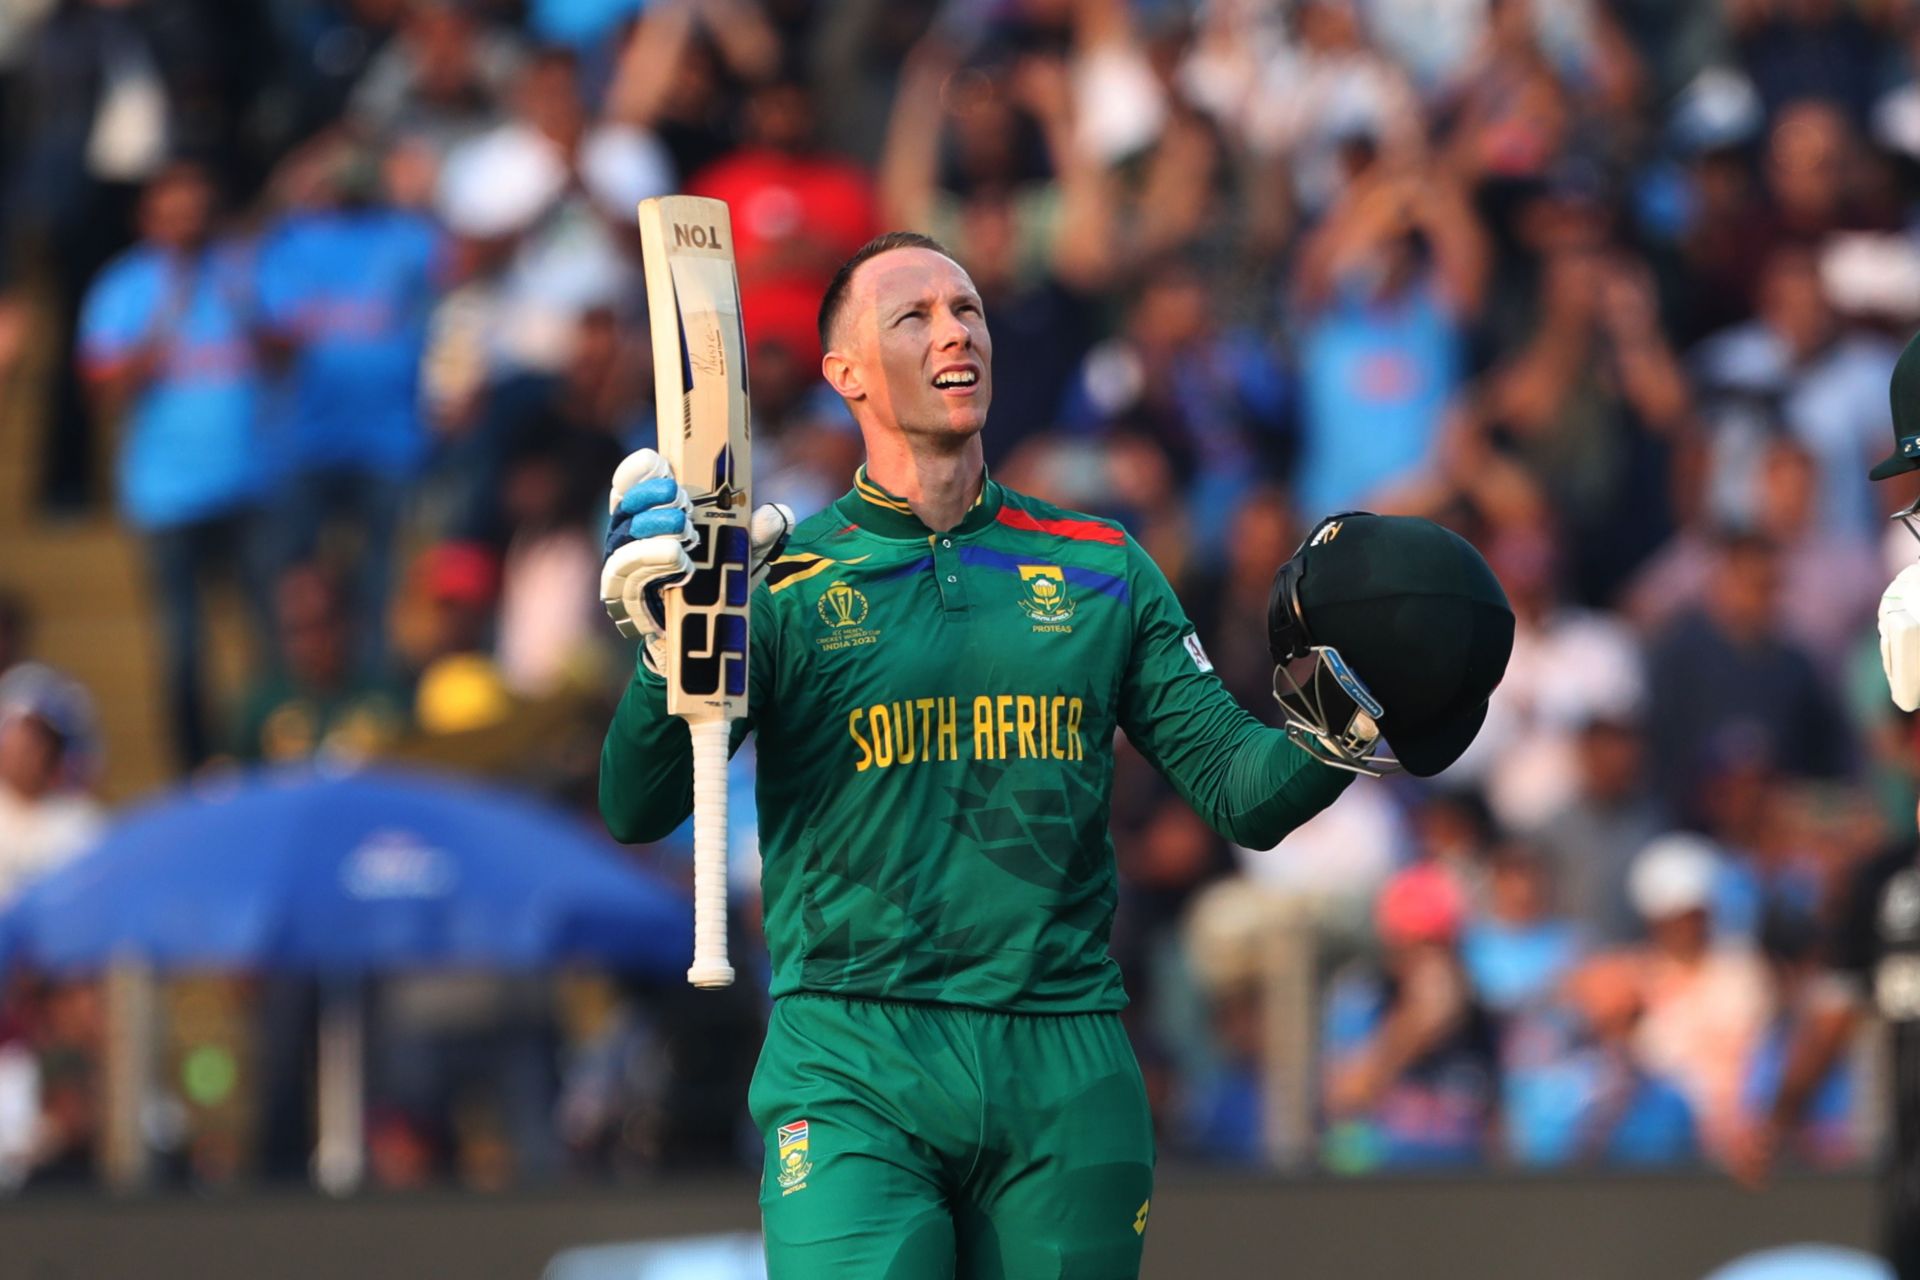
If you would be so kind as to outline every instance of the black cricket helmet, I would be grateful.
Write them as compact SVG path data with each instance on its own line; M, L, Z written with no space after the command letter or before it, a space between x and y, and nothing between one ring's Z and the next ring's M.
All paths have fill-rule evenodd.
M1514 615L1499 582L1480 553L1461 537L1426 519L1348 512L1322 519L1276 576L1268 610L1270 651L1276 664L1275 689L1290 737L1323 763L1377 776L1401 767L1415 776L1430 777L1452 764L1470 744L1486 718L1488 698L1503 677L1513 644ZM1303 683L1295 678L1291 665L1311 657L1313 666ZM1376 736L1384 737L1393 755L1375 754Z
M1894 447L1891 453L1871 468L1868 478L1878 481L1920 470L1920 333L1909 339L1898 358L1891 376L1889 394ZM1893 515L1920 539L1920 498Z

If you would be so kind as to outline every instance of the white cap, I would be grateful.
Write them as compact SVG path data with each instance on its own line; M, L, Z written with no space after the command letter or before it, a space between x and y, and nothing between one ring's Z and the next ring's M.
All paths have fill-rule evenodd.
M1654 921L1709 907L1719 869L1718 847L1702 837L1685 833L1671 833L1656 838L1641 850L1630 867L1628 882L1629 896L1636 910L1645 920Z
M530 227L564 191L568 180L565 159L548 139L528 126L509 123L453 149L441 170L436 205L443 222L456 233L483 239L513 235Z

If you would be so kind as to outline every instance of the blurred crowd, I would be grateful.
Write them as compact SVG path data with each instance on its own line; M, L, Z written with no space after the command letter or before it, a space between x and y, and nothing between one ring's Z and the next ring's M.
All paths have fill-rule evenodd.
M1915 492L1865 478L1891 440L1886 384L1902 339L1920 324L1920 5L1910 0L193 0L16 0L0 14L0 379L39 376L38 520L114 511L146 557L170 755L180 775L237 763L407 755L451 761L590 811L596 740L629 663L594 598L606 482L621 455L653 440L652 378L633 203L672 190L728 200L751 348L756 497L815 511L848 486L860 441L818 376L813 314L834 267L880 229L917 228L947 243L981 289L999 355L986 452L996 478L1052 501L1122 520L1168 573L1241 704L1274 720L1263 618L1271 575L1317 518L1350 508L1430 516L1469 536L1497 570L1519 619L1512 662L1478 743L1442 778L1363 783L1273 851L1228 847L1135 755L1120 753L1112 824L1125 887L1114 942L1135 1000L1129 1017L1170 1157L1330 1168L1726 1162L1778 1085L1787 1030L1820 983L1838 887L1861 860L1913 840L1920 734L1888 701L1873 643L1878 590L1917 550L1886 516ZM759 1010L575 982L394 997L374 1047L374 1175L386 1184L741 1161L739 1114ZM0 631L0 900L99 830L97 733L87 691L39 662L24 611L7 602ZM85 991L25 979L0 1028L0 1183L87 1175L95 1017ZM1792 1155L1825 1168L1870 1157L1882 1137L1869 1071L1845 1062L1822 1089ZM462 1092L420 1063L456 1060L479 1077L537 1046L485 1127L443 1113ZM244 689L208 671L208 599L234 585L251 650ZM40 1065L39 1103L9 1084Z

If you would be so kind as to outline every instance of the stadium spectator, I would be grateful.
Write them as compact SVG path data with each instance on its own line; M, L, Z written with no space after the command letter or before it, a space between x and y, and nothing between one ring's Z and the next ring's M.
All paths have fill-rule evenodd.
M1255 330L1220 326L1207 296L1205 278L1193 262L1170 258L1149 268L1128 311L1123 333L1091 350L1069 394L1064 416L1067 428L1098 440L1134 435L1151 442L1166 460L1181 491L1197 545L1208 548L1220 547L1233 507L1260 474L1270 474L1290 444L1289 379L1271 342Z
M513 82L511 119L453 149L440 170L435 206L443 223L459 237L475 281L466 303L479 317L466 320L483 352L482 379L530 370L552 372L564 368L579 315L598 306L630 311L640 284L634 206L641 199L666 193L676 185L670 159L658 140L641 128L598 117L584 101L576 56L550 48L528 59Z
M1414 860L1445 870L1464 896L1468 912L1474 916L1484 915L1491 907L1492 866L1502 832L1478 788L1435 787L1418 796L1411 805L1410 820L1414 835Z
M1741 1082L1771 1014L1771 994L1764 965L1749 944L1715 936L1711 913L1723 866L1711 846L1693 836L1668 836L1655 841L1637 857L1629 873L1629 894L1647 929L1647 942L1633 953L1639 968L1645 1012L1635 1032L1634 1045L1646 1067L1676 1084L1695 1113L1705 1148L1717 1157L1726 1157L1741 1128Z
M344 117L364 137L387 143L404 136L422 139L439 158L497 123L520 64L521 50L513 37L487 24L471 5L455 0L410 0L396 32L381 45L355 83Z
M30 662L13 665L0 679L0 906L8 903L28 883L72 859L93 841L104 826L104 810L85 789L96 764L97 734L92 700L83 687L50 667Z
M445 508L451 537L499 545L510 534L505 504L506 473L513 459L530 450L549 450L564 473L570 498L583 518L597 518L598 491L627 446L653 438L651 387L644 385L650 365L640 359L640 337L609 307L592 307L575 319L564 365L558 371L524 370L509 372L480 388L465 410L475 424L446 441L434 482ZM770 427L755 396L756 446ZM755 452L756 479L762 464Z
M371 669L383 663L393 544L410 484L424 463L429 441L419 410L419 375L431 302L448 269L443 235L425 215L392 203L386 155L336 135L315 140L304 162L320 170L310 207L292 209L263 237L257 267L261 322L277 358L287 361L289 385L279 403L274 444L278 485L271 507L276 564L286 567L315 557L328 530L348 523L359 542L351 574L354 663Z
M1461 957L1477 998L1492 1015L1505 1019L1548 1000L1582 955L1584 945L1577 924L1555 912L1549 866L1537 851L1518 845L1506 845L1492 855L1486 909L1470 916L1461 939Z
M1694 1109L1676 1083L1649 1066L1636 1042L1647 1007L1638 965L1631 956L1609 953L1584 962L1563 983L1561 1003L1527 1012L1510 1027L1503 1046L1503 1135L1508 1155L1523 1166L1602 1164L1631 1167L1686 1165L1698 1160L1701 1148Z
M80 331L84 370L101 417L120 424L119 490L122 515L144 537L162 620L172 743L179 766L196 767L214 750L202 673L205 650L201 591L222 570L238 581L260 652L266 652L264 539L260 532L260 507L268 496L270 459L260 436L261 373L254 343L255 307L252 247L216 232L213 183L197 163L169 165L144 191L141 201L141 243L104 270L88 294Z
M1822 480L1818 458L1795 437L1776 431L1764 435L1753 477L1755 493L1750 509L1754 529L1779 549L1781 626L1784 636L1807 651L1822 671L1837 671L1862 633L1877 601L1881 576L1872 544L1856 531L1832 529L1818 519ZM1696 521L1688 524L1640 570L1620 605L1643 633L1658 632L1691 601L1699 599L1707 589L1713 563L1715 538Z
M1818 0L1814 3L1727 6L1736 50L1747 73L1753 80L1770 117L1779 115L1797 101L1814 100L1833 104L1857 122L1865 120L1880 67L1880 46L1887 34L1876 27L1880 24L1850 6Z
M1836 704L1807 653L1784 637L1778 619L1778 556L1771 544L1755 535L1731 534L1721 537L1705 598L1681 614L1653 641L1648 654L1648 705L1662 708L1662 714L1648 729L1655 775L1670 813L1683 819L1700 814L1711 749L1731 732L1753 739L1753 746L1786 774L1797 777L1833 777L1848 768L1850 751Z
M1000 335L1024 355L995 374L996 429L987 445L989 466L997 465L1029 438L1055 426L1067 386L1095 336L1097 292L1112 285L1117 251L1112 179L1077 137L1069 70L1061 58L1031 56L983 82L978 92L962 97L947 90L962 83L951 50L931 37L913 49L895 103L879 171L880 212L889 225L929 227L964 260ZM976 138L984 129L1015 135L1022 120L1036 120L1047 153L1045 179L1012 172L962 173L941 184L942 125L951 120L960 139ZM1011 152L1015 144L1002 135L993 153ZM982 149L962 147L963 160Z
M1644 262L1607 244L1603 228L1578 222L1542 256L1531 334L1495 365L1465 404L1458 429L1476 444L1461 466L1470 466L1486 451L1519 465L1539 485L1563 535L1562 598L1589 604L1605 604L1637 564L1664 541L1673 523L1669 493L1673 446L1692 421L1692 390L1663 330L1651 276Z
M1328 1157L1335 1167L1357 1172L1376 1167L1468 1166L1485 1157L1497 1101L1497 1040L1494 1024L1472 989L1458 952L1466 901L1449 874L1436 866L1418 865L1399 873L1380 894L1375 923L1384 954L1378 968L1353 968L1336 978L1328 993L1325 1019L1326 1105L1330 1120Z
M1819 989L1822 976L1819 923L1799 909L1781 908L1769 912L1760 930L1760 943L1772 984L1774 1013L1747 1066L1741 1096L1744 1121L1756 1126L1769 1119L1787 1069L1796 1030L1821 1012L1828 995ZM1861 1075L1858 1062L1842 1059L1829 1065L1822 1078L1814 1084L1793 1120L1793 1130L1774 1139L1810 1166L1837 1168L1860 1155L1853 1126Z
M412 722L427 735L459 734L498 726L511 718L515 702L493 657L500 578L499 558L488 548L476 543L449 541L427 547L412 565L410 598L420 602L407 657L415 676Z
M1596 945L1621 945L1639 936L1640 922L1627 894L1629 867L1638 852L1666 827L1664 816L1648 783L1645 738L1636 712L1621 709L1595 709L1577 727L1573 746L1576 766L1576 789L1560 808L1547 817L1534 838L1554 866L1568 914Z
M1289 170L1292 201L1305 220L1332 222L1341 216L1340 204L1350 204L1352 171L1346 157L1356 142L1381 153L1387 169L1399 172L1418 162L1426 146L1417 97L1404 69L1373 46L1361 0L1307 0L1287 15L1289 31L1274 30L1277 11L1264 16L1254 7L1209 6L1193 55L1181 69L1180 88L1257 152L1280 157Z
M1372 157L1372 141L1351 142L1352 166L1346 191L1300 248L1296 279L1301 375L1301 455L1293 482L1304 520L1379 503L1381 497L1422 469L1432 469L1445 409L1457 395L1465 372L1464 330L1477 318L1486 282L1489 249L1464 195L1440 172L1411 168L1396 173L1388 160Z
M351 761L370 759L401 736L409 721L405 691L355 659L352 620L339 576L320 562L302 562L282 570L274 590L279 665L256 681L241 702L231 751L240 761L287 764L319 756Z
M1872 537L1877 525L1875 504L1866 479L1867 467L1888 436L1887 385L1898 350L1881 336L1844 324L1829 302L1813 251L1790 244L1765 258L1758 275L1757 314L1754 320L1710 338L1691 358L1699 385L1706 438L1704 509L1710 519L1753 529L1761 523L1758 503L1770 496L1758 477L1768 431L1777 423L1819 461L1817 517L1824 532L1845 540Z
M566 437L555 434L531 438L507 467L503 496L509 534L502 562L497 641L498 666L507 689L527 699L555 692L568 681L594 669L594 660L605 644L604 609L599 600L600 544L588 522L596 514L592 500L600 486L588 487L587 478L612 474L620 449L609 437L598 438L604 447L572 466Z
M33 1043L36 1052L40 1108L28 1169L20 1190L24 1192L51 1190L78 1191L97 1185L100 1135L104 1112L103 1054L106 1041L104 994L98 980L80 979L49 984L45 990Z
M78 510L93 501L94 440L77 363L80 307L95 276L129 241L142 186L161 172L180 129L179 46L164 37L194 41L201 31L158 21L157 4L89 0L54 6L28 41L21 63L19 148L9 147L6 169L12 249L24 255L39 249L31 266L50 272L56 349L38 496L51 510Z
M878 216L872 179L859 166L818 149L814 106L807 87L791 79L777 79L751 89L744 106L742 146L688 179L688 192L726 201L730 206L748 344L753 354L766 344L780 344L802 366L815 366L821 355L816 323L821 296L838 265L877 231Z
M1531 832L1573 799L1577 784L1576 737L1581 724L1596 716L1632 714L1645 696L1645 660L1638 637L1613 614L1568 603L1561 595L1566 570L1559 540L1548 523L1523 520L1487 538L1489 561L1502 581L1516 617L1514 651L1506 676L1491 702L1487 723L1462 763L1465 776L1478 779L1493 813L1507 829Z

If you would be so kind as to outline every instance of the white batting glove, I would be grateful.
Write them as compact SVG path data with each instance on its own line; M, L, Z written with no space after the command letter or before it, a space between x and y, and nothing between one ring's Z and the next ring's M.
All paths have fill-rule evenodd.
M616 469L609 495L609 524L601 580L602 603L621 634L643 641L642 658L652 671L665 671L665 592L682 587L695 570L688 551L698 542L690 518L691 502L664 459L653 449L641 449L627 456ZM783 504L768 504L756 509L749 524L751 585L757 586L782 548L795 522L791 509Z
M675 479L666 461L653 449L641 449L625 457L614 473L609 496L610 525L606 536L600 597L620 634L643 642L643 659L654 672L664 671L665 590L683 585L695 569L688 553L695 541L688 495Z
M1920 563L1902 569L1884 592L1879 605L1878 618L1882 664L1894 702L1903 710L1910 712L1920 709Z

